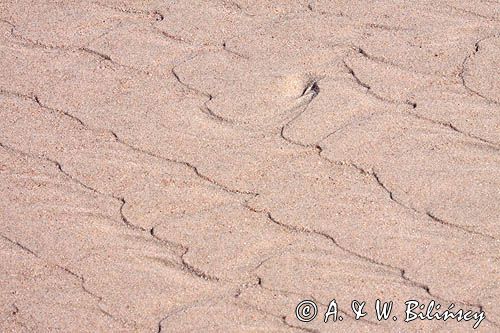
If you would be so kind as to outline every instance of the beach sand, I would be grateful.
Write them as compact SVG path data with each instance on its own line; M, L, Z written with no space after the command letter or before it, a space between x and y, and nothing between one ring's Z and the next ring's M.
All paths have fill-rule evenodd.
M273 1L267 0L155 1L25 1L2 0L0 8L0 332L360 332L473 331L474 320L405 320L406 301L432 302L485 315L477 331L500 331L500 217L500 4L496 1ZM315 319L305 323L296 317L296 307L303 300L313 301L319 310ZM376 320L375 300L394 303L389 320ZM332 299L338 306L337 321L324 322L324 315ZM366 302L366 316L356 319L351 301Z

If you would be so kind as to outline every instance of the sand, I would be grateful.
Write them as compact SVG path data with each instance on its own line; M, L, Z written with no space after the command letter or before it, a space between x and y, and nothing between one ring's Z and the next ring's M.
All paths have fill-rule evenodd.
M496 1L273 1L261 0L167 1L111 0L47 1L0 1L0 332L360 332L473 331L474 320L405 320L406 300L416 300L425 305L433 300L443 306L485 315L477 331L500 332L500 225L500 4ZM319 312L314 320L302 323L296 316L296 306L303 300L314 300ZM376 299L395 305L388 320L376 320ZM324 314L334 298L342 320L324 322ZM366 301L366 316L356 319L351 301Z

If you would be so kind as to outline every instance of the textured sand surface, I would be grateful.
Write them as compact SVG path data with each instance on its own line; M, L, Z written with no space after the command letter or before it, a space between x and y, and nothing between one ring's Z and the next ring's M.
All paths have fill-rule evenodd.
M319 1L223 0L204 1L78 0L50 1L0 0L0 332L331 332L472 331L473 322L441 321L377 321L373 313L374 300L394 301L395 313L403 315L405 300L432 301L487 314L478 331L500 332L500 2L491 0L457 1ZM321 309L317 319L306 324L295 318L295 306L303 299L313 299ZM320 315L334 297L345 320L325 324ZM368 316L356 321L349 305L354 299L367 301Z

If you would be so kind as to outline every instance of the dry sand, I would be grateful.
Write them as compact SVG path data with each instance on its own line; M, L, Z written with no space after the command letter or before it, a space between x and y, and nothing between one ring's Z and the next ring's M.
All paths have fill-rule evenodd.
M51 1L1 0L0 5L0 332L303 332L472 331L473 321L404 321L405 301L412 299L486 313L478 331L500 332L499 240L500 164L500 9L499 1L275 1L267 0L173 1L107 0ZM306 324L297 320L294 307L304 299L314 300L319 308L318 318ZM375 300L392 301L398 320L377 321L374 311ZM322 317L330 301L335 298L344 321L324 323ZM350 305L352 300L366 301L367 316L356 321Z

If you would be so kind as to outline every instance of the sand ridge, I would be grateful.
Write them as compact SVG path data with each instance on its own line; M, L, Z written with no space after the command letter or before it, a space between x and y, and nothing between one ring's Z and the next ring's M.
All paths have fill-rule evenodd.
M0 331L5 332L194 332L302 332L473 331L473 321L404 320L405 301L414 299L486 313L477 331L494 332L500 329L499 241L500 163L500 3L493 1L293 1L218 0L210 1L4 1L0 2L0 253ZM299 322L294 311L301 300L314 300L321 314L311 322ZM375 300L393 301L398 320L378 321L372 311ZM325 324L321 317L334 297L344 320ZM369 315L358 320L350 307L352 300L366 300Z

